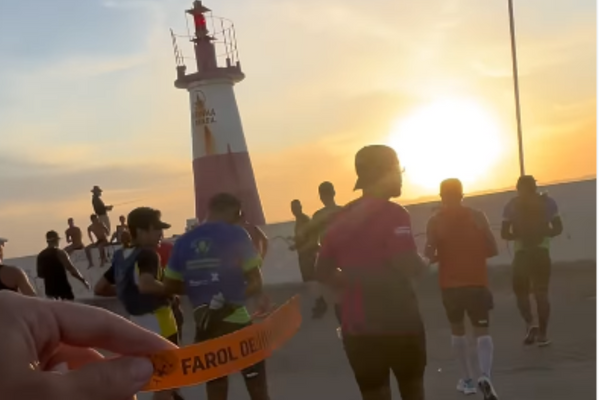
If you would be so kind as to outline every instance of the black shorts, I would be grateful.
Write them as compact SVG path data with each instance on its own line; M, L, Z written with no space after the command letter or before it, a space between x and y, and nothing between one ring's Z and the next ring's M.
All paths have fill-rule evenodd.
M394 373L400 390L402 399L409 400L423 400L423 378L427 359L425 332L417 334L397 335L375 335L371 336L353 335L344 335L343 341L346 354L360 390L364 394L380 390L385 387L389 387L389 380L390 370Z
M487 287L466 287L448 288L442 290L442 298L448 320L452 324L463 324L465 312L474 327L489 327L489 312L494 308L493 296Z
M298 258L300 270L303 282L307 282L316 281L316 271L315 267L317 256L317 252L308 252L299 254Z
M213 323L210 331L205 331L196 326L195 343L199 343L208 340L214 339L237 331L251 325L251 323L243 324L234 323L223 321ZM266 371L265 362L262 361L243 370L242 372L244 379L255 379L258 377L266 383ZM218 378L217 381L221 379L226 379L227 377L222 378Z
M527 295L532 292L547 292L548 290L551 273L551 260L549 250L545 248L531 248L533 249L520 250L516 252L513 261L513 289L516 295Z

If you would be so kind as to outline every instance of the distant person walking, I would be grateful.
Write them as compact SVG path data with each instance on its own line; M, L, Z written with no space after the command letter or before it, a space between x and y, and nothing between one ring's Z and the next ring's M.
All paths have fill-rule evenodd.
M94 212L98 217L103 224L107 227L109 232L111 232L111 223L107 213L110 211L112 211L113 207L112 205L105 205L105 204L101 197L103 192L101 188L97 185L92 188L92 204Z
M46 297L64 300L75 300L72 288L67 276L67 272L72 276L78 280L89 290L91 285L84 279L81 273L72 263L67 253L63 250L59 248L60 238L57 232L53 231L46 232L47 247L37 255L37 276L44 280L45 292Z
M387 400L391 399L390 384L390 371L394 374L403 400L421 400L425 399L423 378L426 364L426 346L425 331L411 279L426 268L424 260L419 256L412 232L410 215L406 209L389 199L401 196L402 180L399 161L394 149L381 145L366 146L356 154L355 165L358 178L354 188L363 190L363 195L340 211L333 225L329 227L323 240L316 268L319 279L341 292L342 335L346 354L364 400Z
M294 243L289 249L297 252L300 270L303 282L307 283L312 294L315 298L315 303L312 310L313 318L321 317L326 311L327 307L326 302L322 295L319 284L316 279L315 270L315 265L319 247L317 232L309 229L311 218L303 212L301 201L296 199L291 202L291 210L296 220L294 230L295 236L293 237Z
M491 382L491 375L494 345L489 332L489 314L493 307L493 298L488 286L487 259L498 254L496 242L485 214L462 204L463 194L462 183L457 179L447 179L441 183L440 192L442 207L429 220L427 226L427 241L425 247L425 256L433 263L437 262L439 266L439 284L441 289L443 302L452 333L452 345L457 355L462 375L456 389L464 394L475 394L476 389L473 379L473 371L471 367L464 321L465 314L469 317L477 344L477 351L481 376L478 381L478 385L483 394L485 400L497 400L497 395Z
M301 234L308 237L316 236L318 244L318 250L325 234L335 217L343 207L338 205L335 200L335 188L331 182L325 181L320 184L318 188L319 197L324 207L315 212L310 222L306 227ZM324 316L328 308L325 298L325 294L321 291L321 287L315 288L317 300L313 314L313 318L320 318ZM335 307L337 320L341 322L339 311L339 305L336 304Z
M517 184L517 196L509 201L504 208L501 235L503 239L514 242L513 275L513 288L517 301L519 311L526 324L526 335L523 344L530 345L537 342L538 346L548 346L551 342L547 334L550 311L550 306L548 293L551 271L550 240L563 232L563 226L556 201L546 194L538 192L536 181L533 176L526 175L519 178ZM533 292L537 305L539 326L535 324L532 314L529 295Z

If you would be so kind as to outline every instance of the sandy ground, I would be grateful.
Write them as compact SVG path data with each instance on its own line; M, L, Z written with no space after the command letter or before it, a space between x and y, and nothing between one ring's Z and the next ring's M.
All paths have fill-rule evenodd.
M496 268L491 274L492 289L495 297L495 309L492 315L492 333L495 343L494 382L500 398L514 400L564 399L571 398L581 400L594 399L596 394L596 266L590 262L555 266L553 273L551 291L552 313L549 333L553 343L549 348L525 347L520 344L525 330L510 290L508 268ZM314 321L310 319L311 300L306 289L299 285L269 287L269 293L276 302L281 302L295 294L303 295L303 312L305 319L299 333L267 361L272 400L359 400L360 396L335 331L335 319L331 311L324 320ZM428 276L417 282L420 305L427 329L428 363L426 378L426 395L428 399L445 400L464 398L454 390L459 371L450 347L450 334L441 304L435 276ZM230 400L248 399L240 375L231 377ZM182 389L186 399L205 399L204 387L198 386ZM184 340L190 344L193 328L187 323L184 328ZM139 399L146 400L152 397L143 393ZM190 309L186 306L186 316L190 315ZM401 398L395 389L394 398Z

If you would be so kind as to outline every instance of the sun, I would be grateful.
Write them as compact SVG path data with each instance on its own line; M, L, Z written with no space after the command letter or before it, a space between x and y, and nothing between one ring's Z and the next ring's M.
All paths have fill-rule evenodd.
M499 162L504 149L500 126L495 119L486 109L476 102L460 99L449 99L434 101L395 123L389 138L389 144L398 152L407 180L427 190L437 189L441 181L448 178L458 178L467 186L473 185L486 176L492 167Z

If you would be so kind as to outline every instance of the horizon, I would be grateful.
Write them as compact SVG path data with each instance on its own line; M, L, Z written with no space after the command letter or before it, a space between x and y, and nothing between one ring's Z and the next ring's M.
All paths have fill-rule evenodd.
M267 222L290 220L289 200L299 197L308 211L320 206L316 186L325 179L335 184L341 205L354 197L354 153L365 144L382 143L395 147L406 170L403 203L435 198L439 181L453 175L463 180L466 194L493 193L512 188L519 173L506 1L482 4L475 0L427 0L410 5L374 0L369 8L356 0L303 1L295 0L231 0L223 2L204 1L217 14L235 22L241 64L247 78L234 88ZM0 134L3 140L0 176L3 194L0 198L0 234L8 238L7 258L39 251L46 230L64 231L69 216L84 228L91 212L89 191L95 184L104 188L106 204L115 204L112 222L135 206L146 205L161 209L166 220L183 230L186 219L194 215L190 120L187 93L174 88L175 68L169 30L184 31L183 11L191 5L191 0L148 1L100 0L89 2L33 0L33 4L11 3L0 4L0 51L4 61L0 67ZM557 0L551 8L541 0L515 5L524 137L526 173L534 175L542 185L558 181L578 181L596 175L596 2Z

